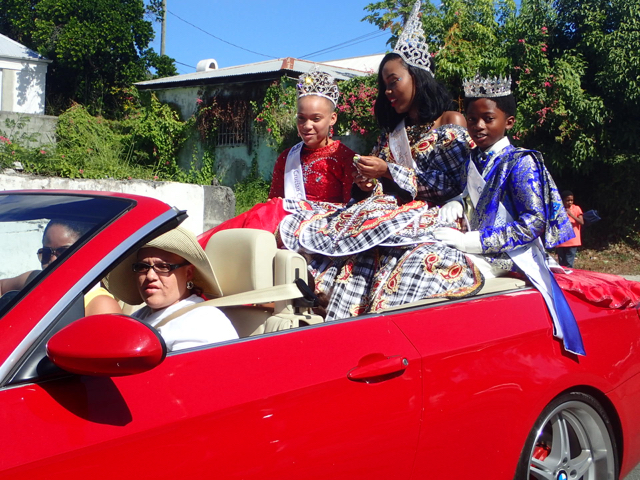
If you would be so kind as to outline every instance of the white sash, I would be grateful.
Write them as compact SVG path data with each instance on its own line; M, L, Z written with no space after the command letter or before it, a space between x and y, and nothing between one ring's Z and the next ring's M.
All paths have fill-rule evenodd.
M524 273L538 291L542 294L553 321L555 337L565 340L564 325L568 328L572 327L565 322L561 322L558 316L558 309L566 311L567 306L565 298L559 299L555 298L553 285L555 281L546 263L546 254L539 236L535 241L511 251L507 252L509 256L513 261ZM469 161L467 184L468 194L475 209L486 183L479 173L473 161ZM502 203L500 202L494 226L503 226L514 220ZM580 346L567 346L567 340L564 348L573 353L584 355L580 340ZM576 338L573 333L570 338ZM562 305L557 304L562 301Z
M306 199L306 194L305 190L301 164L300 155L304 142L300 142L291 148L287 156L284 175L284 188L285 198L300 199Z
M389 135L389 146L395 160L398 164L405 167L414 169L416 168L416 164L412 156L409 140L405 128L405 120L403 119Z

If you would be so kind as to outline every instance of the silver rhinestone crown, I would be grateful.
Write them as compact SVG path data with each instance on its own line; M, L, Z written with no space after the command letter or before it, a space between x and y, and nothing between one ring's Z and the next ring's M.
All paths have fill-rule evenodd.
M394 53L398 54L403 58L406 63L425 70L429 72L432 76L434 75L430 67L431 63L431 59L427 42L424 34L420 11L421 7L421 0L417 0L394 49Z
M310 95L317 95L329 99L336 108L339 97L339 91L334 78L328 73L316 70L315 67L312 71L300 75L298 83L296 86L297 90L298 98Z
M511 85L512 81L511 76L505 77L483 77L477 74L473 79L465 79L463 82L463 86L466 98L487 98L507 96L511 94Z

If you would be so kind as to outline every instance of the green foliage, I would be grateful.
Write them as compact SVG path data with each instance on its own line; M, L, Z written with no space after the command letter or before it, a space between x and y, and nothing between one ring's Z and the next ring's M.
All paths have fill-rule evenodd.
M355 77L351 79L340 82L339 86L340 90L340 96L337 107L338 111L338 119L334 129L338 135L346 135L354 133L358 134L364 137L368 147L366 151L372 146L376 139L378 134L378 129L373 110L378 91L377 86L377 74L360 77Z
M161 103L154 94L144 96L141 102L142 107L120 122L123 130L130 137L132 142L131 146L133 161L137 164L150 168L155 176L161 179L169 179L182 174L181 170L177 163L178 152L187 139L194 124L194 118L185 122L181 121L177 113L169 105Z
M131 141L130 137L122 133L117 122L107 120L101 117L92 117L83 105L76 104L59 117L56 132L58 140L54 153L45 157L39 162L34 163L31 169L36 173L47 175L54 175L74 178L78 177L89 178L149 178L153 175L149 169L145 169L131 162Z
M143 0L94 0L90 2L80 2L72 0L0 0L0 32L22 43L53 61L48 70L47 87L47 103L53 115L65 110L75 101L86 106L90 113L112 117L118 115L119 107L114 90L130 87L133 83L152 77L152 68L160 75L175 73L172 59L159 55L148 47L154 35L151 21L146 20L147 9ZM152 15L158 16L159 3L155 0L149 5Z
M132 96L129 108L130 115L124 120L111 120L91 115L83 105L76 104L59 116L56 131L57 145L32 147L34 137L25 133L28 117L21 117L17 120L6 120L4 128L0 128L0 167L13 167L13 162L20 162L27 173L74 178L98 178L164 180L203 184L211 184L215 176L214 157L208 149L203 152L201 161L196 161L196 151L188 171L180 168L177 163L177 153L184 145L196 121L192 118L185 122L180 121L176 113L168 106L160 103L155 96L151 95L142 102Z
M631 186L640 173L637 151L640 147L640 50L628 46L640 43L640 0L521 0L519 11L512 0L444 0L436 5L424 1L422 20L436 64L436 76L456 96L462 97L462 79L472 77L478 70L484 75L512 75L515 83L513 90L518 101L517 122L512 132L515 143L542 151L561 188L571 188L584 205L601 210L609 227L620 233L640 230L640 198L620 183ZM384 0L365 7L369 14L363 19L392 33L389 43L393 46L413 4L413 0Z
M268 199L268 195L270 190L270 182L262 178L259 173L257 159L254 158L250 175L246 177L243 181L237 183L233 188L236 200L236 215L243 213L251 208L258 203L264 202Z
M294 79L283 76L279 82L275 82L268 87L261 105L251 101L253 111L259 112L255 119L255 127L258 133L265 139L270 147L279 152L296 143L297 130L295 118L297 111L297 97Z

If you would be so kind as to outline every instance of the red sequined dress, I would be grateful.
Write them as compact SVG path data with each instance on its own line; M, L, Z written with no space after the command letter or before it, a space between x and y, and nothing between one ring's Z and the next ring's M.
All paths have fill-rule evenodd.
M332 203L347 203L351 197L351 189L353 181L352 172L355 168L353 162L354 152L339 141L335 141L328 145L314 150L304 146L300 154L306 196L309 201L320 201ZM268 202L258 204L248 211L237 216L202 234L197 238L203 247L210 237L218 231L233 228L253 228L265 230L275 233L279 223L289 213L283 209L282 202L284 195L284 173L287 156L290 148L281 153L275 164Z
M351 197L351 189L353 181L352 174L355 168L352 160L355 153L339 141L335 141L328 145L314 150L304 146L300 154L300 158L307 200L334 203L347 203ZM281 153L275 164L269 198L284 197L284 174L287 157L290 148Z

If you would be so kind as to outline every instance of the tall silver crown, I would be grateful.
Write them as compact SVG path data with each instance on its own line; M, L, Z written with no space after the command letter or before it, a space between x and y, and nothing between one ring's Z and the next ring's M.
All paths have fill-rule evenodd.
M339 91L334 78L328 73L317 70L315 65L314 69L307 73L300 75L299 80L296 86L297 90L298 98L310 95L317 95L329 99L336 108L339 97Z
M511 86L512 80L511 76L505 77L482 77L479 73L472 79L465 79L463 82L463 86L466 98L489 98L506 96L511 94Z
M417 0L394 49L394 53L398 54L404 59L406 63L425 70L434 76L433 72L430 67L431 63L431 58L427 42L424 34L420 11L421 7L421 0Z

